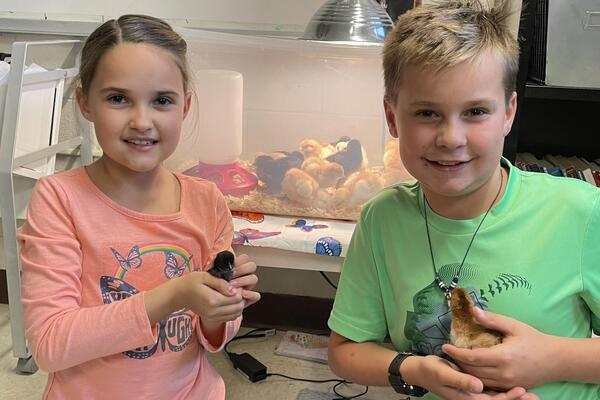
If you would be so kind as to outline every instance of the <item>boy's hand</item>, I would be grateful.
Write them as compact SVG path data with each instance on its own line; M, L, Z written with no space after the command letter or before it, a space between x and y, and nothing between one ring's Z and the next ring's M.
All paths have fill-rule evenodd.
M502 393L496 392L483 392L483 384L481 380L473 376L459 371L458 367L452 363L446 360L436 356L431 355L423 357L411 357L406 360L411 362L412 366L406 366L408 370L402 375L407 376L409 382L424 387L433 393L444 399L461 400L539 400L537 396L526 392L526 390L520 387L516 387Z
M236 257L233 279L229 283L234 287L241 288L243 297L245 304L245 308L255 303L260 300L260 293L253 291L258 282L258 278L255 274L256 270L256 264L250 260L246 254L242 254Z
M530 326L514 319L508 317L474 308L473 314L478 322L484 326L501 332L505 335L502 343L489 348L467 349L460 348L447 344L443 346L443 351L451 357L463 371L479 378L486 387L505 389L517 386L528 388L535 387L551 380L548 361L553 358L549 352L554 346L548 342L552 340L551 336L543 334Z

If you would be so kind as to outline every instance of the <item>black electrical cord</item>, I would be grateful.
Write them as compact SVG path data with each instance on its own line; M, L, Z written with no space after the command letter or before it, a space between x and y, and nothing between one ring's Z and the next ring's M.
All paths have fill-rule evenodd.
M333 386L333 391L336 396L340 396L331 400L345 400L354 399L360 397L364 395L368 392L368 386L366 386L364 391L356 395L348 397L342 394L337 391L338 386L345 384L353 384L352 382L341 379L336 379L316 380L303 378L299 378L293 377L278 373L267 373L267 377L272 376L276 376L281 377L292 380L313 383L327 383L336 382L336 385Z
M320 273L323 277L333 288L337 290L337 286L331 281L323 271L319 271Z
M334 382L336 383L333 387L333 392L337 397L332 400L348 400L355 399L364 395L368 392L368 386L366 386L364 391L356 395L348 397L338 392L337 389L341 384L352 384L354 383L341 379L332 379L318 380L302 378L298 378L278 373L267 373L265 377L276 376L292 380L313 383L330 383ZM256 338L270 336L269 332L274 331L274 329L256 328L233 338L225 344L224 351L233 363L232 355L236 354L231 352L226 348L230 343L237 340L249 338Z
M257 328L249 331L241 335L237 336L236 336L229 341L225 344L224 349L225 353L231 358L232 353L228 351L227 347L231 342L242 339L249 338L257 338L262 337L273 336L266 333L269 331L275 331L272 329ZM262 331L262 333L257 333L255 332L260 332L258 331Z
M336 382L337 384L344 383L350 383L340 379L334 379L318 380L303 378L297 378L278 373L267 373L267 377L272 376L276 376L281 377L292 380L305 382L314 383L325 383Z
M369 387L365 385L365 389L364 392L358 394L353 396L348 397L341 394L336 390L339 385L346 383L352 383L350 382L344 381L337 383L333 388L333 393L340 397L332 400L348 400L358 398L368 393Z

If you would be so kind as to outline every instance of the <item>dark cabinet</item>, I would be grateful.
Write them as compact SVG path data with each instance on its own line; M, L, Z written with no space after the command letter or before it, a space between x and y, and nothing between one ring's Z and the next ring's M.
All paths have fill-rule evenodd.
M600 158L600 88L583 88L547 86L531 82L528 78L531 62L534 58L539 67L538 51L532 51L533 42L539 44L540 28L535 17L539 15L540 6L547 5L547 0L532 0L524 2L519 30L521 48L519 76L517 81L518 109L512 129L505 141L504 156L514 163L517 153L528 152L540 158L547 154L557 154L567 156L579 156L592 160Z

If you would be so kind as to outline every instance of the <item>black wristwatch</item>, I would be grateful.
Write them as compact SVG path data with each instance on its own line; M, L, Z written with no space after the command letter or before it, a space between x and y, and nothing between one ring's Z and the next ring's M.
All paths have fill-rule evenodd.
M415 397L423 397L428 391L421 387L408 384L403 379L400 373L400 366L405 359L416 354L405 352L400 352L392 361L388 369L388 378L390 383L394 390L398 393Z

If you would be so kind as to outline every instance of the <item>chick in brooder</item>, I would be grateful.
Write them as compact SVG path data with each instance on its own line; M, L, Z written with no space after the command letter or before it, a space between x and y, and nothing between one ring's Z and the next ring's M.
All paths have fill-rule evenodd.
M380 191L384 186L383 179L378 172L365 171L361 171L353 174L346 180L342 187L338 188L332 196L331 205L332 209L338 209L355 207L364 203Z
M300 142L299 148L301 152L305 158L316 157L321 158L321 154L323 150L324 146L316 140L312 139L305 139Z
M365 150L362 146L359 140L351 138L347 136L342 136L337 142L327 143L320 143L316 140L312 139L306 139L300 142L300 151L306 158L317 157L323 160L336 163L343 167L345 175L347 176L354 172L367 167L368 161Z
M344 168L339 164L321 159L320 157L314 157L314 156L305 160L302 164L301 169L313 177L319 184L321 188L336 187L338 183L344 176Z
M325 158L327 161L339 164L344 168L344 171L347 176L354 172L366 168L368 164L365 152L359 140L342 137L335 145L335 152Z
M285 176L282 182L282 190L290 200L304 206L308 206L315 200L319 187L319 183L314 178L304 171L298 168L292 168L286 172Z
M267 154L261 154L256 157L254 164L256 174L261 183L261 189L268 194L276 194L282 191L282 182L288 170L295 168L299 168L304 161L304 157L300 152L296 151L291 153L285 152L275 152Z

